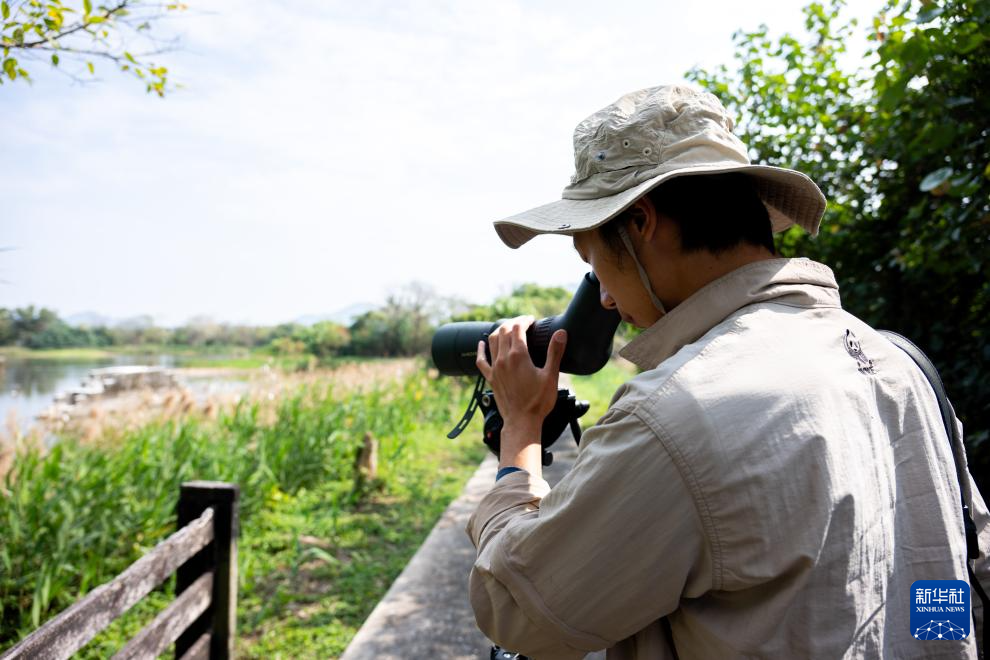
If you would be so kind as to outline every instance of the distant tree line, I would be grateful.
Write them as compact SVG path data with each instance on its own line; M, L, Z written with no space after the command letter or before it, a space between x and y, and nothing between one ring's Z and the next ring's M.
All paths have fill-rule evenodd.
M97 347L113 345L114 340L108 328L82 328L71 326L57 316L52 309L29 307L10 309L0 308L0 346L9 346L14 345L35 348Z
M177 346L219 350L232 347L267 350L279 356L310 355L320 359L346 355L391 357L420 355L428 352L433 333L440 324L454 320L493 320L527 314L540 317L556 314L564 310L573 293L561 287L544 287L534 284L523 284L488 305L475 305L455 300L441 299L425 285L413 284L387 298L385 304L358 316L348 325L326 320L312 324L286 323L273 326L256 326L220 323L205 317L194 318L182 326L171 328L156 326L150 316L139 317L114 325L85 326L69 324L50 309L31 306L10 309L0 308L0 346L18 346L35 349L135 347L155 348Z

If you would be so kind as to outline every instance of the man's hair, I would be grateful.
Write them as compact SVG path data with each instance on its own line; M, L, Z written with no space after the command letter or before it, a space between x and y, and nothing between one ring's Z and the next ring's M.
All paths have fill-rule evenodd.
M772 228L767 210L749 177L740 173L725 173L720 174L680 176L665 182L647 193L657 212L671 219L677 227L682 250L686 252L708 251L718 254L742 244L762 246L775 253ZM620 224L636 220L638 215L635 209L626 211L599 228L601 239L619 258L620 263L626 251L618 231Z

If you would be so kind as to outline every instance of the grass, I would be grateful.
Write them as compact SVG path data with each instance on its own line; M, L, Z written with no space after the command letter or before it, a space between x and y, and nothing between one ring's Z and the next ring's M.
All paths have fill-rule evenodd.
M480 418L454 442L444 436L467 405L468 383L429 378L422 369L403 381L369 391L338 394L325 385L309 384L270 409L246 403L214 420L173 419L125 433L109 446L91 446L65 439L47 453L23 452L4 480L0 497L0 631L0 651L126 567L173 531L178 484L195 478L238 482L242 487L237 655L246 658L325 658L339 655L486 453L480 438ZM102 633L79 654L84 658L108 657L173 599L169 582ZM586 427L603 414L615 389L633 374L614 361L596 375L572 378L572 388L593 406L584 418ZM354 456L366 431L380 440L378 481L362 487L355 478Z
M250 349L235 346L231 347L219 346L200 347L161 345L138 345L89 348L31 349L22 347L10 346L0 347L0 356L12 359L24 359L54 361L99 361L110 360L117 356L141 356L148 355L157 357L164 354L176 357L182 366L242 368L256 368L268 364L272 366L284 366L294 370L302 359L298 357L282 358L276 357L262 349Z
M138 345L97 348L32 349L14 346L0 347L0 358L82 362L111 360L117 356L154 356L169 355L175 357L179 367L245 369L257 369L267 365L272 368L288 371L311 370L317 368L330 368L354 362L373 362L384 358L349 356L318 359L310 354L290 355L274 355L267 347L249 348L237 346Z
M15 359L26 359L76 361L96 361L112 359L116 352L100 348L37 349L30 349L22 347L6 346L0 348L0 356Z
M406 564L448 504L455 498L483 455L483 448L472 433L470 449L455 456L452 443L439 433L422 433L409 441L416 450L406 455L402 468L385 477L390 488L351 510L327 511L323 503L328 499L348 497L346 492L331 485L288 498L257 519L256 541L246 545L241 567L247 574L238 656L248 658L333 657L339 655ZM383 447L383 456L397 447ZM332 546L327 539L337 539Z
M182 367L207 368L252 369L257 369L267 365L271 367L286 370L296 370L306 367L308 362L300 358L277 358L269 355L257 353L242 355L206 355L191 357L179 357L179 363Z
M22 452L4 482L5 495L0 496L0 520L6 529L0 544L0 647L6 647L102 582L111 578L172 531L174 506L180 482L193 479L236 481L242 488L242 512L239 655L248 657L324 657L339 654L485 453L475 431L450 442L444 436L466 402L467 391L449 380L430 380L422 370L399 384L338 398L330 389L311 385L281 402L270 420L257 405L243 406L213 422L192 419L150 425L122 437L113 447L86 446L69 440L56 444L48 454ZM91 643L80 657L106 657L170 598L167 586ZM356 486L354 456L365 431L380 439L380 480L366 489Z

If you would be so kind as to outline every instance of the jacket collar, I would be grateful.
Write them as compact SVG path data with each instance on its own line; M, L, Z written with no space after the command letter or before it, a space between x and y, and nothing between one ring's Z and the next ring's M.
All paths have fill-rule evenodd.
M771 301L799 307L840 307L838 287L831 269L824 265L804 258L788 259L760 260L743 266L711 282L697 291L626 345L618 354L643 370L655 369L659 364L673 355L685 345L695 341L716 325L744 306Z

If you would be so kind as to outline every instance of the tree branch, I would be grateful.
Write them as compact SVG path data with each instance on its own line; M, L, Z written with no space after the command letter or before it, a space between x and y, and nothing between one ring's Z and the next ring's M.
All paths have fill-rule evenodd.
M89 27L91 24L84 21L50 37L31 42L24 42L20 44L5 44L5 47L14 48L21 48L25 49L34 48L45 45ZM116 7L106 10L101 18L107 20L119 12L126 8L131 0L120 0Z

